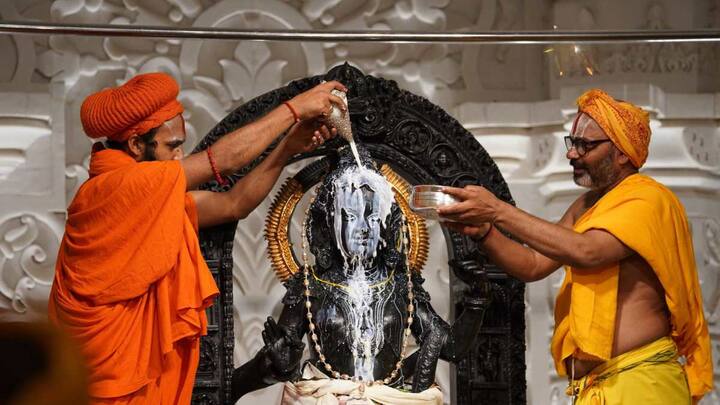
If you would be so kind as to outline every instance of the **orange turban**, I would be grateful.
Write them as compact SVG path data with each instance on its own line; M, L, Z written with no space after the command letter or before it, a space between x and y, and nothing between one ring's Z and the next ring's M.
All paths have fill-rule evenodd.
M636 168L640 168L645 162L647 158L651 132L649 125L649 117L647 112L638 107L626 102L616 100L600 89L591 89L582 94L577 100L579 111L589 115L602 129L610 139L631 161Z
M168 120L183 112L183 108L176 98L179 92L179 86L170 75L158 72L137 75L119 87L105 89L87 97L82 105L80 114L83 127L87 135L92 138L104 137L117 142L123 142L135 135L141 135L154 128L158 127Z

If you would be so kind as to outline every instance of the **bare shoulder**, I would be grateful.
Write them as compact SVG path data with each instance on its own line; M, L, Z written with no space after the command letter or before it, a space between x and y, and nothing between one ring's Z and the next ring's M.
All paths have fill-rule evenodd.
M561 220L561 224L565 226L572 227L575 223L597 200L596 192L588 191L581 194L569 207Z

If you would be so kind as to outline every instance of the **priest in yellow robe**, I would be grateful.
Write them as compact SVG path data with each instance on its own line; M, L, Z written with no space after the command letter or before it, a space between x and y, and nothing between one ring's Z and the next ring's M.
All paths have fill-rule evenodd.
M440 216L456 221L447 226L473 237L494 262L514 277L527 282L543 279L564 265L565 278L556 298L555 327L550 349L558 374L569 377L568 393L577 404L694 404L713 388L713 369L708 328L706 323L687 216L678 198L666 187L638 171L647 159L651 134L648 113L634 105L615 99L601 90L593 89L578 97L578 114L565 144L575 183L589 189L572 204L558 223L554 224L533 216L498 199L484 187L446 188L445 192L457 198L459 202L439 209ZM505 235L510 233L520 244Z

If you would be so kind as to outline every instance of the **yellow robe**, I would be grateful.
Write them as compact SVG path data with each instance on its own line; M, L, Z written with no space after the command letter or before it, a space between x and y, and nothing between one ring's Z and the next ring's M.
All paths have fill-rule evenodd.
M577 397L575 405L613 405L632 404L655 405L691 405L691 399L685 373L677 359L677 348L673 340L666 336L641 347L622 354L598 366L587 375L571 383L568 394L576 393Z
M671 314L672 338L676 343L680 354L686 358L685 370L687 374L691 394L696 401L712 389L713 375L709 333L703 313L703 306L688 223L682 205L670 190L647 176L636 174L628 177L604 196L575 223L574 230L581 233L591 229L601 229L609 232L642 257L654 271L664 288L666 302ZM558 293L555 309L556 325L550 349L559 375L567 375L564 360L573 355L582 358L605 360L611 359L614 334L619 268L619 262L602 268L578 271L570 267L566 268L566 277Z

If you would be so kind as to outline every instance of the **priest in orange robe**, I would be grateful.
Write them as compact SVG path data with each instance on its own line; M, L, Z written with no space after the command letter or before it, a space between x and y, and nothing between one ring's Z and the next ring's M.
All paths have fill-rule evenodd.
M290 156L313 149L335 134L335 129L326 127L319 118L329 113L333 104L345 109L343 101L330 93L332 89L346 90L339 82L323 83L281 105L261 118L225 136L205 151L184 157L182 147L185 137L183 106L176 100L180 88L172 77L161 72L137 75L121 86L103 90L88 97L80 108L83 129L90 138L105 138L93 146L88 180L81 186L69 207L65 232L57 259L56 273L49 302L49 319L68 333L80 344L89 373L89 394L93 404L186 404L190 402L199 355L200 336L206 334L207 322L205 311L219 292L201 253L197 236L198 228L243 218L266 197ZM200 184L211 180L224 181L222 175L236 171L249 163L286 131L275 150L257 167L224 194L192 190Z
M440 215L459 222L447 226L477 239L480 246L495 263L520 280L533 281L545 278L561 266L565 266L565 280L558 293L555 308L555 329L551 344L551 351L558 373L569 377L568 393L576 404L695 404L713 388L713 369L708 328L706 323L687 216L679 200L668 188L638 171L647 160L650 132L648 113L629 103L617 100L601 90L593 89L578 98L578 114L570 135L564 139L576 184L590 189L572 204L557 224L547 222L499 200L483 187L449 188L445 191L462 201L439 209ZM511 234L526 245L508 239L499 229Z

